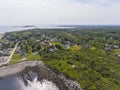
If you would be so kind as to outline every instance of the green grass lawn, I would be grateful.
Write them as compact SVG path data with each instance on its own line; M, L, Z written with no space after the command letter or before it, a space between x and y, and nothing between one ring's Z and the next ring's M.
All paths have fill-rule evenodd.
M10 64L15 64L19 62L21 62L21 57L19 53L14 53L11 60L9 64L12 65Z
M19 53L14 53L14 54L9 64L9 65L14 64L21 62L22 57L21 57ZM25 57L27 61L28 59L28 61L31 60L40 60L42 58L38 55L33 55L33 53L27 53Z
M81 49L81 47L79 46L75 45L71 47L70 50L72 51L76 51Z
M21 60L21 57L19 53L14 53L13 58L12 56L12 60Z
M90 47L90 50L96 50L96 48L94 47Z
M26 60L40 60L42 58L38 55L33 55L33 53L30 53L26 54Z
M120 49L115 49L114 52L114 54L120 54Z

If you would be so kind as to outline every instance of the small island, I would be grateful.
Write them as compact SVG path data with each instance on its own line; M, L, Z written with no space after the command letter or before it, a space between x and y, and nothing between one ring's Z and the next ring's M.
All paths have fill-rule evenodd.
M37 27L33 25L24 25L26 26L22 26L20 27L26 28Z

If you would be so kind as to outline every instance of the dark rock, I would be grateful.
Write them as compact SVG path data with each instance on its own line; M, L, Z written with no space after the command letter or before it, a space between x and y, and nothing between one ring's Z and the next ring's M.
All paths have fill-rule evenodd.
M31 82L36 74L39 81L43 81L44 79L50 81L52 81L59 89L60 90L82 90L82 88L81 88L79 83L75 81L71 80L65 78L64 75L56 73L55 73L50 69L47 67L43 65L37 65L33 67L28 67L21 72L19 73L20 77L21 75L25 83L26 86L27 84L27 80L31 80Z

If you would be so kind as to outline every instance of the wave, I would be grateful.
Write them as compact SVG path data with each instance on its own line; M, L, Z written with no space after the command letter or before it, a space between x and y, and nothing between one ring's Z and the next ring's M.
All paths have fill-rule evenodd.
M59 90L59 89L55 84L50 81L46 80L41 81L41 82L36 79L32 80L34 81L29 81L28 79L28 83L27 86L26 86L21 78L16 76L10 76L1 80L0 81L0 90Z

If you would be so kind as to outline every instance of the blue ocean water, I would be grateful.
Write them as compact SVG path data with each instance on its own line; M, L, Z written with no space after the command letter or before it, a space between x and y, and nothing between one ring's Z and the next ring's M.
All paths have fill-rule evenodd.
M40 25L33 27L19 26L0 26L0 34L7 32L16 31L24 30L36 28L46 29L57 28L67 28L69 27L64 27L63 25L63 27L55 25Z
M29 29L36 28L34 27L28 27L16 26L0 26L0 34L2 34L6 32L17 31Z
M24 30L36 28L45 29L49 29L58 28L62 29L67 28L73 28L69 26L65 26L55 25L36 25L35 27L31 27L23 26L0 26L0 34L7 32L16 31Z

